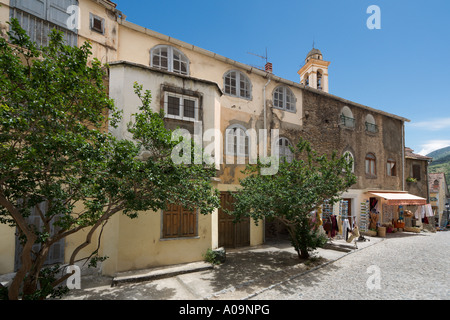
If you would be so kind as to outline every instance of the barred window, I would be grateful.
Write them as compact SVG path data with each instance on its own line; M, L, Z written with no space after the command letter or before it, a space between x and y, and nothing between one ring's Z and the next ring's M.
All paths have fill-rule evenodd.
M166 92L165 95L164 108L165 116L168 118L172 118L180 120L189 121L193 121L198 120L199 116L198 109L198 98L190 96L183 95L170 92Z

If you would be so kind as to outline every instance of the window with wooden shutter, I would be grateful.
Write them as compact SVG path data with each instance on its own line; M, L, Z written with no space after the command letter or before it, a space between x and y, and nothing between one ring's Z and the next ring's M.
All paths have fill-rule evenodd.
M195 237L198 235L197 229L197 212L188 210L179 205L174 204L170 204L167 209L163 211L163 219L162 234L162 238L172 238Z
M105 19L102 18L91 13L90 16L90 26L91 30L95 31L99 33L104 34L105 32Z

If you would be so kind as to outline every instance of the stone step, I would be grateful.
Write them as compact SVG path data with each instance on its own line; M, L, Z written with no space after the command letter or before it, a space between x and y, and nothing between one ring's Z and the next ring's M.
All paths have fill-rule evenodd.
M195 263L190 263L171 266L134 271L117 273L112 282L112 287L117 286L123 284L135 283L149 281L166 278L188 273L203 271L212 269L213 265L209 263L205 262L193 262Z

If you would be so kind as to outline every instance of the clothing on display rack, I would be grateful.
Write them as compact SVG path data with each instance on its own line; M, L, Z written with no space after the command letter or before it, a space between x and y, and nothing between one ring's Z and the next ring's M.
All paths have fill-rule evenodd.
M428 205L418 206L417 209L414 215L417 220L418 220L422 219L423 221L426 217L430 217L434 216L434 213L433 213L431 204L426 204Z
M349 220L345 218L344 220L343 218L343 235L345 238L346 241L348 238L348 231L350 228Z
M337 235L336 234L339 230L337 220L335 215L330 215L325 221L323 225L323 227L328 236L328 237L333 238Z

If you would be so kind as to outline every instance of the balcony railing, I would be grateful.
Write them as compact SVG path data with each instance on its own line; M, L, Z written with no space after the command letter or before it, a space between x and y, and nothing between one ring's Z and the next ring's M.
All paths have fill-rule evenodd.
M378 133L378 126L372 123L365 122L367 123L365 123L366 129L366 131L372 133Z
M341 125L342 125L349 128L354 128L355 126L355 119L350 117L347 117L343 115L341 115Z

